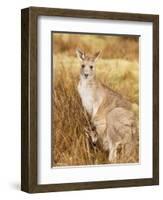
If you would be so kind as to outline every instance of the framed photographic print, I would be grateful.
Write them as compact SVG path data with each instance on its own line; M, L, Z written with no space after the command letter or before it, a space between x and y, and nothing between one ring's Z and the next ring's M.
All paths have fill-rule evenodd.
M22 101L21 108L22 112L21 133L21 190L31 193L59 191L121 187L159 185L159 19L159 15L109 12L30 7L21 10L21 18L22 70L21 75L22 79L21 88Z

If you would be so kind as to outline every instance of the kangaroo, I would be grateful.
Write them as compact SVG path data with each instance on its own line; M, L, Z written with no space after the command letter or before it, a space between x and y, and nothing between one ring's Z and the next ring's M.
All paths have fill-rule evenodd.
M82 104L85 110L87 111L91 118L91 124L93 124L93 127L89 134L93 142L99 141L104 151L108 151L109 154L108 159L110 163L116 163L118 159L118 152L123 149L125 156L129 157L137 134L137 126L135 117L133 112L131 111L132 105L130 102L114 91L99 81L96 77L96 68L95 64L101 52L96 52L93 56L88 55L84 52L77 48L76 53L81 65L80 70L80 79L78 85L78 92L81 98Z

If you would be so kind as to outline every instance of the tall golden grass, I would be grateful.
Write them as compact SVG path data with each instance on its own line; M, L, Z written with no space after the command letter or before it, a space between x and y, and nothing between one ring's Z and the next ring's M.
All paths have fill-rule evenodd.
M139 72L138 59L138 38L123 37L117 36L104 36L84 35L64 34L54 33L53 38L53 84L52 125L52 166L66 166L102 164L108 163L108 154L99 148L94 148L85 135L84 128L88 126L90 122L89 116L83 108L77 90L77 86L79 79L79 72L80 66L75 54L76 47L79 47L89 52L94 52L97 50L102 50L101 58L97 61L96 68L97 78L101 80L103 83L119 93L135 104L139 104L139 91L138 76ZM138 161L138 147L134 156L134 161ZM138 110L135 109L136 113L138 117ZM118 163L122 163L120 159Z

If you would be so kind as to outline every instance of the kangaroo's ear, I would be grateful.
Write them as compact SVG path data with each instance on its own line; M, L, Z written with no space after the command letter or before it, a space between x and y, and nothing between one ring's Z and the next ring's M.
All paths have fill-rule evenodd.
M82 61L84 60L85 56L84 51L83 53L80 49L76 49L76 53L78 58Z
M101 53L101 51L99 51L95 53L93 58L95 62L97 60Z

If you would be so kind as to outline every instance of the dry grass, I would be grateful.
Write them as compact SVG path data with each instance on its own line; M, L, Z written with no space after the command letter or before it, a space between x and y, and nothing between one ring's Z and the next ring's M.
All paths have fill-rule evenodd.
M77 59L75 56L75 49L77 45L85 49L89 48L89 52L93 51L95 45L99 40L104 40L97 36L78 36L75 42L67 35L57 34L54 38L54 54L53 77L53 130L52 134L53 138L52 151L52 166L82 165L103 164L108 163L108 158L107 154L99 148L94 149L84 134L84 128L89 125L89 117L82 107L81 101L77 91L77 86L79 79L79 71L80 67ZM138 53L136 49L138 48L138 42L134 39L118 37L109 37L106 44L106 35L101 37L105 37L104 41L106 45L99 43L98 47L102 46L102 56L97 63L96 70L97 68L97 76L102 82L121 94L131 101L133 103L138 104L139 97L138 84ZM121 54L119 50L114 54L115 50L109 53L109 55L114 55L107 59L107 44L114 44L119 47L117 48L119 49L123 48L130 53ZM127 47L121 46L119 42L121 39L124 45L127 40ZM138 149L133 157L138 159ZM116 59L114 56L117 54ZM130 49L128 48L130 43ZM129 58L130 56L130 60L126 60Z
M94 35L90 35L84 34L86 35L76 34L60 34L55 33L55 36L53 41L54 43L55 52L56 54L61 53L65 54L63 55L73 56L75 55L75 51L74 51L77 47L83 49L87 52L94 52L100 50L98 49L102 50L102 57L108 59L116 59L135 60L137 61L139 56L138 45L138 37L114 36L108 36L100 35L98 36Z

